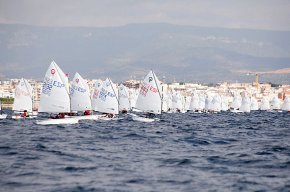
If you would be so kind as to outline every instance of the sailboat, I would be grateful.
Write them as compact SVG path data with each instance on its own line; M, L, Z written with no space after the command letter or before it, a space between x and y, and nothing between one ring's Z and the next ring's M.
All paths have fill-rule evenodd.
M241 106L242 102L242 98L240 94L241 93L237 93L235 94L234 95L233 100L230 107L230 111L236 113L238 113L243 112L239 110Z
M108 115L101 117L99 117L99 119L104 120L115 120L119 118L111 118L119 114L119 106L118 99L117 90L110 79L108 77L103 83L99 90L99 92L95 93L94 92L95 101L95 105L93 109L94 110Z
M79 73L76 73L70 85L70 97L71 107L71 111L81 111L81 112L86 115L76 116L74 117L77 118L80 120L96 120L98 119L98 115L92 115L91 112L92 108L92 104L90 95L90 91L89 87L87 83L82 77Z
M251 101L249 97L248 97L246 93L245 93L242 98L242 100L241 105L239 110L243 112L245 112L249 113L251 110Z
M56 63L52 61L46 73L44 78L41 96L40 95L40 100L38 112L55 113L68 113L71 111L70 102L69 90L68 83L68 78ZM74 124L78 123L78 119L74 118L67 118L53 119L49 118L51 119L41 120L35 122L40 125L61 124Z
M286 111L290 112L290 97L289 96L285 96L287 97L285 98L281 109L284 111Z
M205 103L206 99L204 94L200 94L199 97L199 105L198 103L199 106L198 111L201 112L205 111Z
M222 95L221 98L221 111L228 111L229 110L229 106L228 99L226 96Z
M175 112L183 112L184 110L182 97L181 93L177 91L173 91L172 96L172 111Z
M33 112L33 88L26 79L22 78L17 86L15 90L15 96L12 110L13 110L15 114L13 116L12 114L12 119L19 119L32 118L36 118L37 116L32 114ZM22 114L19 113L23 112L28 113L28 116L26 116Z
M270 106L271 110L276 111L277 111L281 110L281 106L280 101L278 97L278 95L275 95L272 99L270 103Z
M221 111L221 98L219 94L215 94L211 101L210 106L210 111L216 113Z
M190 110L194 112L198 111L199 107L199 95L197 93L193 93L191 97L191 99L189 109Z
M268 97L266 97L264 96L261 101L260 107L260 111L261 110L265 111L270 110L270 101L269 103Z
M161 114L162 110L162 104L161 87L160 82L157 78L154 72L151 70L144 79L142 83L136 103L136 108L140 110L149 114ZM142 117L131 113L133 121L134 120L144 122L152 122L160 119L155 118L152 118Z
M122 84L118 87L118 93L119 97L118 95L119 101L119 111L124 113L129 111L131 110L131 106L129 98L129 93L126 87Z
M251 102L250 109L251 111L255 111L259 110L258 102L256 98L255 97L251 97Z
M3 114L2 107L2 103L0 99L0 119L6 119L7 115L8 114Z

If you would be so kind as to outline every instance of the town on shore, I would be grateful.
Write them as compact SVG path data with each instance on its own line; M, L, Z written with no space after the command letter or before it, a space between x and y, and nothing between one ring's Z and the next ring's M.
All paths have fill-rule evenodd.
M238 93L240 94L247 93L250 97L254 97L259 103L265 96L270 102L272 98L277 98L280 100L281 104L285 98L290 96L290 84L280 85L273 85L269 83L260 83L256 82L250 83L228 83L226 82L214 85L206 85L194 83L175 83L168 83L162 82L162 86L163 92L169 93L170 92L179 92L182 98L183 96L185 103L187 98L190 98L193 93L196 93L210 95L214 95L218 94L224 96L228 98L233 98L234 94ZM0 97L2 100L2 108L12 108L13 103L13 99L15 96L15 91L16 87L20 81L20 79L9 79L0 81ZM38 109L39 102L42 89L42 83L43 82L31 79L27 79L33 88L33 105L34 111ZM135 92L140 88L142 82L137 80L128 80L122 83L128 88L130 97L133 97ZM98 84L102 83L102 80L98 79L86 79L89 86L91 93L93 93L94 87ZM229 100L230 104L233 101Z

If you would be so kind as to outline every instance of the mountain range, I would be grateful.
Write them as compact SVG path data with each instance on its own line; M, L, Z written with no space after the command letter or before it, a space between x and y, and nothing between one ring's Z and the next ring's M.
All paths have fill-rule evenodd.
M115 83L130 79L143 79L149 70L153 69L159 78L167 82L183 82L216 83L225 81L232 82L251 82L255 79L254 75L247 75L246 70L252 73L261 72L260 78L262 82L285 83L290 83L290 76L288 68L290 68L290 31L277 31L242 29L213 28L205 27L183 26L163 23L145 23L141 24L132 24L123 26L94 28L90 27L47 27L11 24L0 24L0 79L25 77L26 78L42 79L52 59L72 78L75 72L79 72L84 78L96 79L110 77ZM278 71L285 71L285 73L274 73Z

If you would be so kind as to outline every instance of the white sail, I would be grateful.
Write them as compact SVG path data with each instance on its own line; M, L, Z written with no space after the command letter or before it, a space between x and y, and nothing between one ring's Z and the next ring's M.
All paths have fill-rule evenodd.
M191 96L187 96L185 97L184 106L184 111L188 111L190 107L191 100Z
M27 110L28 112L32 112L33 104L33 89L32 87L27 80L22 78L17 86L15 90L15 96L12 110L17 111L22 111Z
M199 109L197 110L203 111L201 110L205 110L205 103L206 99L204 94L200 94L199 97Z
M97 81L95 84L93 92L91 98L92 105L92 109L95 111L98 111L97 106L97 102L99 95L103 82L101 81Z
M195 111L199 109L199 95L197 93L193 93L191 97L190 106L189 105L189 110Z
M76 73L71 83L70 88L71 109L73 111L81 111L90 110L92 109L91 104L90 92L89 87L87 83L81 76L79 73Z
M251 108L251 102L250 98L246 95L245 94L242 98L241 107L240 106L240 111L245 112L250 112Z
M272 99L270 104L272 105L270 106L272 110L277 110L281 109L281 106L280 101L277 95L275 95Z
M290 97L289 96L285 96L287 97L285 98L281 109L285 111L290 111Z
M39 106L39 112L53 112L51 113L60 112L70 112L70 100L68 86L68 79L64 73L54 61L52 61L45 75L45 77L43 83Z
M124 110L128 111L132 108L131 107L129 99L129 93L127 89L127 87L126 87L122 84L121 84L118 89L119 93L119 109L120 111Z
M130 100L131 107L133 110L136 106L136 102L139 94L139 91L136 89L131 89L130 92L129 96L130 95L129 101Z
M210 105L210 110L216 112L220 112L221 110L221 98L219 94L215 94L213 98Z
M261 101L260 108L260 110L270 110L270 103L267 97L263 97Z
M172 94L172 108L173 112L180 111L184 110L183 109L182 94L181 96L180 92L174 91Z
M206 111L207 109L207 111L211 109L211 103L213 98L209 95L207 95L205 99L205 107L204 107Z
M257 110L259 110L259 108L257 100L255 97L252 97L251 100L250 110L252 111Z
M112 82L108 77L103 83L100 89L96 99L96 111L98 111L104 113L117 114L119 113L118 104L118 99L117 95L118 93L114 86Z
M150 71L145 78L142 83L141 87L136 103L136 108L145 112L149 112L157 114L161 114L161 89L160 83L155 74L153 71Z
M221 96L221 110L224 111L228 111L229 107L229 105L228 98L225 96Z
M234 95L233 102L231 104L231 108L234 109L239 109L241 107L242 99L239 93L238 93Z
M163 93L162 104L162 110L163 112L167 112L169 110L168 101L168 94L167 93Z

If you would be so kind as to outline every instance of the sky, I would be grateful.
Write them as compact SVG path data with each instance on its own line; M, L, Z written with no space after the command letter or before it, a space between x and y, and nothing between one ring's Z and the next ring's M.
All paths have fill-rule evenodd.
M0 23L5 24L22 24L42 26L53 26L96 27L119 26L134 23L166 23L182 25L234 28L258 29L277 30L285 30L290 31L290 0L0 0Z

